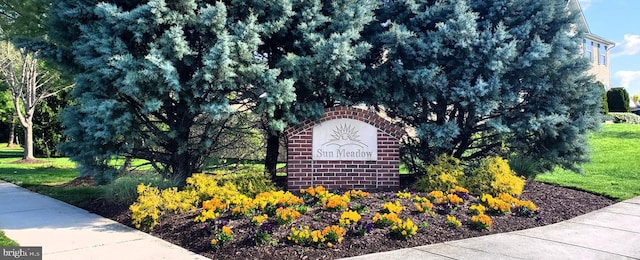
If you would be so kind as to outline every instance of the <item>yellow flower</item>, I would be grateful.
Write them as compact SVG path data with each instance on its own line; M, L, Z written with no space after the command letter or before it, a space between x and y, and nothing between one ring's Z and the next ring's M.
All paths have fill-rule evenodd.
M231 228L227 227L228 226L223 226L222 229L223 234L227 235L231 235L232 233L232 232Z
M355 223L361 219L361 217L359 213L354 211L347 211L343 213L342 213L339 220L340 225L345 226L351 225L351 224Z
M213 239L210 241L212 245L217 245L218 241L215 239Z
M393 213L398 214L406 208L400 204L402 203L398 202L400 201L395 201L395 203L389 202L383 204L383 211L389 213Z

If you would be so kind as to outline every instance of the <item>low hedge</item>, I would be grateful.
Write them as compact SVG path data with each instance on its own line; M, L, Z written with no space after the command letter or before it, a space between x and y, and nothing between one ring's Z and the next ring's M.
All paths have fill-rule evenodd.
M610 113L606 115L607 120L613 121L615 123L639 124L640 124L640 116L632 113L624 113L610 112Z

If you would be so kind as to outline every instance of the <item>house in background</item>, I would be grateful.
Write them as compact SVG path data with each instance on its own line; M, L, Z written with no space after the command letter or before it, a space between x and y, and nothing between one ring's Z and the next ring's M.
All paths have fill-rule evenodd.
M595 76L596 80L604 84L605 87L608 91L611 87L610 64L609 56L610 50L615 47L615 43L596 35L591 32L583 13L578 0L568 0L568 8L570 12L578 12L578 23L576 26L577 31L582 32L585 37L582 43L582 53L585 58L589 59L591 63L591 67L588 73Z

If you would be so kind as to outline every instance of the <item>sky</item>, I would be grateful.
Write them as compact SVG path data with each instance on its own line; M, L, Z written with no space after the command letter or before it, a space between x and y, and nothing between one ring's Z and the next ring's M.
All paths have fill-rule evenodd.
M611 80L611 87L622 87L626 88L630 95L636 94L640 94L640 0L579 0L586 20L591 32L617 44L610 52Z

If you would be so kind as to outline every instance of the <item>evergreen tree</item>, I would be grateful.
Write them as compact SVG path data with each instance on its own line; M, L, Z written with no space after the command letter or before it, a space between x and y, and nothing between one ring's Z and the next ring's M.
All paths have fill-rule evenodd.
M602 109L602 114L606 114L605 115L609 113L609 108L608 103L607 92L605 87L603 83L598 81L597 83L596 81L596 87L600 88L602 91L603 102Z
M54 0L52 6L53 27L50 36L58 48L59 60L78 73L76 77L76 87L72 93L78 104L67 110L63 118L70 141L60 146L66 154L79 163L82 174L96 174L98 181L108 181L115 173L115 168L108 164L111 158L123 155L147 160L167 177L174 177L183 181L194 172L201 171L204 160L218 148L217 138L235 130L229 125L238 113L259 107L267 111L277 104L293 100L291 81L278 79L279 71L268 67L267 61L256 51L261 43L259 36L265 27L257 22L257 15L243 8L244 1L201 1L191 0L169 1L160 0L140 1L90 1ZM262 95L273 98L255 102Z
M607 99L609 106L609 112L630 112L630 101L628 92L623 88L611 88L607 93Z
M307 1L297 1L283 0L261 1L243 1L242 8L236 8L246 13L251 9L257 16L259 21L266 26L262 34L263 43L259 48L259 52L267 61L269 68L280 70L279 79L292 82L296 98L294 102L271 101L267 104L278 104L270 109L259 109L266 120L267 140L266 168L274 177L276 166L281 132L286 125L294 125L309 119L316 119L322 116L324 109L338 104L349 105L362 100L364 91L368 86L361 72L366 68L370 45L363 38L364 30L374 19L373 9L377 7L376 1L361 0ZM266 96L266 100L277 99L277 96Z
M409 154L416 156L415 170L443 153L466 159L473 159L493 154L514 153L546 161L546 168L556 164L575 169L574 164L587 161L585 132L597 127L599 121L596 116L601 107L601 90L593 87L591 79L583 74L589 65L580 55L579 43L580 35L569 33L574 17L566 10L566 0L527 1L519 0L491 1L423 1L402 0L386 2L378 15L380 21L388 21L379 37L375 38L376 50L384 55L371 72L377 84L385 86L388 91L378 91L373 95L386 109L389 115L397 117L409 126L416 129L416 136L408 142Z
M78 71L76 97L80 98L78 107L69 110L67 121L71 125L80 121L83 126L69 127L68 133L73 140L63 147L87 168L82 172L111 171L106 166L106 160L116 154L130 153L131 148L121 149L125 144L140 148L142 143L125 139L144 139L146 144L155 134L143 137L132 137L137 131L129 119L122 121L124 117L137 118L126 112L148 113L146 106L161 109L156 113L165 114L165 103L160 104L135 104L130 96L149 92L146 87L136 87L136 93L129 89L144 79L144 84L167 90L178 82L182 89L223 81L227 89L212 90L220 99L206 100L209 105L221 103L211 115L220 116L225 103L243 103L245 108L261 115L268 138L267 162L269 171L274 174L280 135L286 126L321 116L325 108L337 104L351 104L365 87L360 76L370 46L360 39L365 25L373 20L372 10L376 2L363 0L337 1L302 1L280 0L258 1L224 1L216 4L216 8L224 8L224 12L204 13L199 10L215 1L179 1L175 4L162 1L110 1L111 4L99 4L95 1L55 0L52 5L53 15L50 36L57 45L55 56L71 70ZM178 80L171 78L154 80L146 63L157 62L148 58L157 54L164 56L161 64L154 64L164 74L173 67L181 74ZM174 159L183 163L186 158L205 156L214 144L204 147L196 142L179 142L185 145L178 150L195 149L194 154ZM202 70L222 71L198 81L188 81L191 77L187 72ZM202 54L210 50L223 49L231 53L217 60ZM136 157L167 161L162 154L147 155L131 154ZM173 17L189 20L186 25L171 26ZM221 34L229 34L226 42L214 45ZM163 102L167 93L160 93L152 98ZM180 176L199 167L197 163L188 170L181 170ZM195 105L189 101L184 104L186 110L192 109ZM108 115L104 113L93 115L89 111L109 111ZM193 98L182 93L176 100ZM199 117L190 115L182 123ZM184 53L170 53L173 48ZM227 98L232 95L238 95L233 101ZM162 10L157 6L168 6L168 10ZM134 62L146 65L126 65ZM171 172L177 167L165 167ZM166 136L153 137L166 140ZM193 30L209 30L194 33ZM188 82L190 87L181 86ZM178 40L182 37L186 43Z

